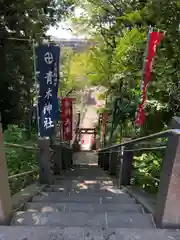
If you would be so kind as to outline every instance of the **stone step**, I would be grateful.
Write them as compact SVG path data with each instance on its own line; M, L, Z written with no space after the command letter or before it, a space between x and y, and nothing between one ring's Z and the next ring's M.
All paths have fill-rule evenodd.
M79 181L76 180L72 181L60 181L59 184L57 180L56 183L58 185L51 185L46 188L47 189L49 189L51 191L57 191L57 190L61 191L66 189L71 190L93 190L91 191L95 190L96 191L104 189L114 189L114 185L112 181Z
M108 190L108 189L103 188L101 189L83 189L69 188L65 188L67 189L62 188L58 187L60 188L44 188L43 191L46 192L58 192L66 194L70 195L69 194L69 193L74 194L89 194L98 195L105 194L114 195L119 194L117 193L119 192L114 189L113 188Z
M98 177L95 179L90 179L84 178L86 179L79 179L78 177L74 179L70 179L70 178L59 180L61 179L54 179L54 182L56 182L52 185L60 185L62 186L67 185L71 185L69 184L74 185L83 184L87 184L87 186L90 185L94 185L94 186L99 184L103 185L101 184L107 185L111 185L113 184L113 180L111 179L106 179L98 178Z
M117 213L110 212L106 213L91 213L77 212L63 213L57 212L51 213L27 212L19 211L14 214L14 216L11 221L11 225L32 226L38 225L51 226L62 226L66 227L70 226L87 227L92 227L115 228L154 228L154 225L151 214L131 213L126 214L122 213L121 214Z
M106 181L101 183L94 181L80 181L66 182L65 180L65 182L58 185L52 185L45 187L45 189L53 191L61 191L61 190L66 188L66 186L69 187L71 186L75 188L75 189L84 190L95 190L108 189L113 188L114 190L113 182L109 181Z
M60 193L62 197L63 196L75 196L79 195L84 196L107 196L111 197L116 196L114 197L118 196L125 195L125 193L119 189L112 188L92 189L93 190L89 189L65 189L58 187L60 188L48 188L50 187L43 189L43 192L52 193Z
M75 203L53 203L55 204L49 203L27 203L25 207L25 210L33 212L82 212L91 213L96 212L94 213L114 212L123 213L136 212L143 213L143 209L142 209L141 205L137 204L105 204L107 205L101 204L93 204L81 203L83 204Z
M80 166L72 166L71 169L69 169L63 173L64 174L60 176L56 176L56 179L67 179L68 177L72 178L83 177L90 178L90 179L98 177L105 179L110 179L110 176L105 172L98 166L87 166L84 165Z
M107 178L109 177L104 177L98 176L98 173L96 177L92 176L92 174L85 174L82 176L76 176L76 174L73 176L71 173L69 176L55 177L54 180L57 181L62 182L67 181L71 182L69 181L99 181L101 182L108 181L112 182L112 178L111 177Z
M102 196L103 197L97 196L90 196L92 195L82 196L77 194L76 196L63 196L63 194L54 192L42 192L38 194L40 195L35 196L32 200L32 202L55 202L72 202L77 203L75 202L86 203L90 203L94 204L94 203L98 204L111 203L123 203L125 204L136 203L135 199L131 198L130 196L126 194L122 194L119 196L108 197Z
M94 197L101 197L103 193L111 194L109 195L111 196L104 196L106 197L110 197L126 199L129 198L131 199L130 195L120 190L115 192L115 189L114 192L106 191L102 190L96 191L97 190L93 191L94 190L87 192L89 191L82 192L84 191L69 191L65 189L65 191L53 192L47 192L43 190L43 191L38 193L39 196L52 196L57 197L68 196L66 195L70 196L74 194L74 196L78 196L87 197L91 196L91 194L94 194L93 198Z
M0 226L0 233L1 239L6 240L64 240L62 239L69 240L100 240L98 239L107 240L138 240L180 240L180 232L175 230L169 231L165 229L134 229L136 228L130 229L123 228L109 229L88 228L78 227L68 227L64 228L56 227L47 227L40 226L36 227L20 226Z

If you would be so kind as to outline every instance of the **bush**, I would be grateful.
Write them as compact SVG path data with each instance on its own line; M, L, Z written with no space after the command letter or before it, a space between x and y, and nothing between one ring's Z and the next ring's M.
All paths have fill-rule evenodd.
M97 99L100 100L105 100L106 96L106 94L104 93L101 93L97 94Z
M8 171L8 175L11 176L17 174L26 172L31 171L38 168L38 163L36 157L36 151L26 149L22 148L5 147L7 161ZM25 130L20 128L19 127L14 125L10 125L6 131L4 133L4 141L6 142L20 144L24 145L29 146L35 145L35 138L34 136L34 140L27 141L26 139ZM33 174L20 177L14 178L10 180L10 184L11 192L12 194L18 191L26 185L33 181L37 178L37 174Z
M158 180L160 176L160 168L162 161L162 157L160 153L145 153L140 156L138 156L134 157L134 162L133 167L134 169L132 179L132 184L136 185L142 188L148 192L152 193L156 193L158 190L159 183Z

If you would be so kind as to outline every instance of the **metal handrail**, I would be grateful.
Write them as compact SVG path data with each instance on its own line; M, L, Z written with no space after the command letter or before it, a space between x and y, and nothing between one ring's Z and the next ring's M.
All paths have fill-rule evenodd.
M141 137L136 139L133 139L129 141L122 143L114 145L107 147L104 148L99 151L101 152L114 149L118 147L130 145L134 144L147 140L157 138L161 138L166 137L170 135L180 135L180 129L171 129L169 130L164 131L157 133L148 135L148 136Z
M37 169L35 169L31 171L26 172L13 175L8 177L8 180L10 180L14 178L19 177L26 175L29 175L30 174L38 171L38 167Z
M142 148L138 148L128 149L124 149L124 152L133 152L148 151L155 151L160 150L160 151L164 149L166 149L167 146L161 146L159 147L151 147L147 148L149 147L145 148L147 147Z
M152 142L149 142L152 141L153 140L151 140L149 141L147 142L145 142L134 144L134 146L143 147L156 147L167 146L167 141L163 142L156 142L152 144Z
M138 174L147 178L157 181L159 183L160 183L160 179L153 177L149 174L147 173L143 173L141 172L135 171L139 173Z
M120 153L121 150L115 148L126 146L129 145L135 145L140 142L150 140L150 139L167 137L171 135L180 135L180 130L178 129L171 129L169 130L168 130L157 133L142 137L136 138L138 139L133 139L129 141L114 145L99 150L100 155L101 154L110 153ZM154 151L166 149L167 145L168 144L162 144L159 146L155 145L157 146L144 147L146 146L140 147L138 149L138 146L130 149L126 149L126 148L122 151L126 152L130 152L145 151ZM158 182L159 184L160 180L160 179L152 177L150 174L146 173L143 174L143 173L138 172L139 174L144 176L145 177L150 178Z
M165 144L164 146L154 147L147 147L139 148L125 149L122 151L127 152L137 152L146 151L144 152L149 151L160 151L164 149L166 149L167 146ZM110 153L110 151L107 151L99 150L100 155L101 154ZM121 151L119 150L114 150L113 153L118 153Z

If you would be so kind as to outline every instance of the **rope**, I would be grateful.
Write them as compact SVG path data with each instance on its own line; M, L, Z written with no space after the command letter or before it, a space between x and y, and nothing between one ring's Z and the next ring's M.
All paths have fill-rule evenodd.
M36 147L27 146L23 145L10 143L4 142L4 145L7 147L22 148L36 151L40 151L40 148ZM50 148L50 150L49 148L50 152L54 152L54 150Z
M34 173L38 171L38 169L37 169L30 171L22 173L21 173L14 175L8 177L8 180L10 180L14 178L20 177L21 176L28 175L32 173Z

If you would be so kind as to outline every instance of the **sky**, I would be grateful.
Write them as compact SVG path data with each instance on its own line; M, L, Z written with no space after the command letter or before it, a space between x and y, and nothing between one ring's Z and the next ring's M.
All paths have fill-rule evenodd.
M76 37L77 36L68 29L68 28L72 28L69 26L71 25L65 22L61 23L59 23L58 26L58 28L54 27L50 27L50 28L47 33L49 35L53 36L57 38L64 38L68 39Z
M77 35L74 31L73 33L73 29L71 25L71 22L67 20L68 21L64 21L60 23L58 23L58 27L50 27L50 28L47 32L47 34L53 36L57 38L64 38L68 39L73 38L84 38L84 36L77 36ZM80 16L83 12L83 10L79 7L75 9L74 13L75 17L80 17Z

